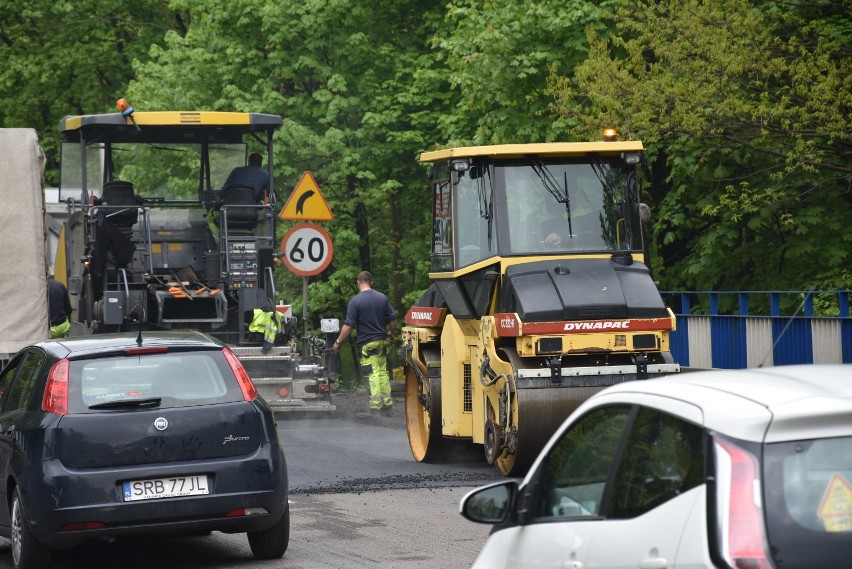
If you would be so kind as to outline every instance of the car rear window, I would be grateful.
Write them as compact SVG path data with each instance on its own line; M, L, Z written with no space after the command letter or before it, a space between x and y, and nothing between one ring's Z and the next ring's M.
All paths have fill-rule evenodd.
M70 368L69 413L101 412L110 409L102 404L109 403L120 405L124 402L131 406L134 401L149 400L159 398L158 408L172 408L238 401L243 400L243 395L227 362L220 351L198 351L111 357L72 361Z
M771 444L765 446L764 459L767 528L770 546L779 567L846 567L852 557L852 436Z

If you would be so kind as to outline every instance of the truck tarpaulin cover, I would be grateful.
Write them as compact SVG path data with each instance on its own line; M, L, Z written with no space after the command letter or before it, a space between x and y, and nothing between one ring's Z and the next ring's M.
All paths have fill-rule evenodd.
M35 129L1 128L0 133L0 359L7 358L26 345L47 339L49 335L47 297L43 177L44 159Z

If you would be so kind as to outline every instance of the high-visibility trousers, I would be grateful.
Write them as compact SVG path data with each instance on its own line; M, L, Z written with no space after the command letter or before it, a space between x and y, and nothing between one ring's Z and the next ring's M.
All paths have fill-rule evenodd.
M64 338L67 337L70 329L70 321L66 318L64 322L55 326L50 326L50 339Z
M387 356L389 344L386 340L376 340L363 345L361 349L360 362L362 375L368 375L370 390L369 408L373 409L390 408L392 404L390 379L387 370Z

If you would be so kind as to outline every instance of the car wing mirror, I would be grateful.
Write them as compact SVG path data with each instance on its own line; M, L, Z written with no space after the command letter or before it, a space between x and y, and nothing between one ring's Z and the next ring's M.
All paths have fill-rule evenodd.
M460 502L460 514L467 519L476 523L497 524L505 522L510 516L518 491L518 482L511 480L488 485L469 492Z

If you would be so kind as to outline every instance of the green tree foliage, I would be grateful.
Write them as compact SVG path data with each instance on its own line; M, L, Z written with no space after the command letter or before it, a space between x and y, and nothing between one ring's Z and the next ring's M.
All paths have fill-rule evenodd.
M133 74L131 61L146 54L150 45L162 41L164 30L181 27L180 15L170 11L163 2L148 0L130 2L81 0L73 1L34 0L23 2L12 0L0 0L0 90L0 124L4 127L28 127L38 129L48 161L46 180L48 185L58 185L58 122L65 115L110 112Z
M465 142L479 144L540 142L563 140L570 117L555 120L548 110L550 99L545 90L549 66L556 73L567 74L584 59L587 51L586 28L601 34L608 33L603 18L615 4L615 0L542 0L531 2L524 0L459 0L448 3L446 10L447 28L435 36L436 56L448 69L453 87L460 95L456 114L443 122L448 143Z
M617 14L617 35L601 40L590 33L590 54L571 77L554 70L549 85L557 116L575 119L573 134L590 136L604 125L619 124L651 146L658 197L655 225L663 258L658 264L665 288L729 289L792 288L852 285L842 278L852 256L852 203L850 154L850 109L852 105L852 67L849 56L849 2L778 2L667 0L623 3Z
M168 33L165 47L154 46L148 60L140 62L131 92L136 109L199 108L275 113L284 116L284 126L277 135L276 190L280 208L304 171L312 171L336 218L326 225L333 238L335 252L332 267L310 282L310 314L317 324L320 317L343 317L349 297L357 292L355 278L360 269L373 271L375 288L387 292L396 310L404 314L410 300L405 293L427 288L427 276L430 197L424 169L416 162L419 151L437 138L433 117L450 103L449 90L440 73L432 72L429 40L440 22L441 5L410 0L390 1L374 6L351 0L315 0L268 3L260 0L231 3L214 0L175 1L174 7L187 14L186 34ZM279 268L279 291L301 316L302 279ZM292 222L281 224L282 237Z
M654 265L665 288L849 288L852 209L850 160L850 1L707 0L485 0L385 0L377 4L346 0L239 0L181 0L163 1L0 2L0 126L38 128L49 157L48 183L56 183L57 124L62 115L113 112L115 99L126 94L137 110L200 109L275 113L284 116L275 159L277 201L281 207L303 172L312 171L335 214L328 227L335 244L335 262L322 275L310 279L310 315L342 317L359 269L372 270L377 288L388 293L395 308L403 314L427 284L432 198L417 154L441 145L598 139L602 127L613 126L647 144L651 182L644 195L654 209ZM281 268L279 291L301 313L302 280Z

